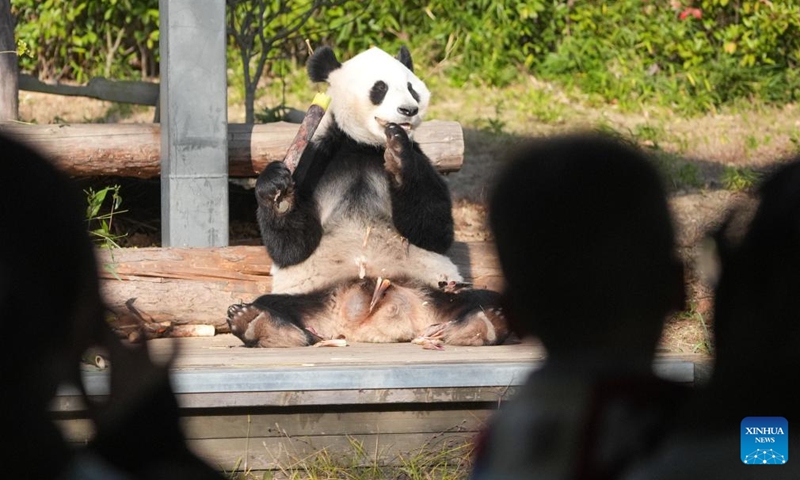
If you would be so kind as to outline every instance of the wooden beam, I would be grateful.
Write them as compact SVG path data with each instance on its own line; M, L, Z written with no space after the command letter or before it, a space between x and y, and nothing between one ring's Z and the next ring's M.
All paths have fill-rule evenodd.
M114 102L154 106L158 104L160 84L156 83L137 81L116 81L108 80L103 77L94 77L85 85L69 85L57 83L46 83L29 74L19 74L19 89L21 90L66 96L79 96Z
M80 124L26 125L14 123L0 123L0 132L7 133L32 146L51 158L61 169L74 176L104 176L109 175L144 178L151 178L160 176L161 146L160 142L161 128L160 124ZM279 122L259 125L237 124L228 124L228 145L229 175L236 177L255 177L269 162L282 160L299 127L296 123ZM443 173L458 171L462 167L464 152L463 130L458 122L434 120L422 123L415 137L436 168Z
M228 331L225 317L228 306L235 303L253 301L257 296L271 292L270 259L262 246L239 246L219 248L150 248L99 250L103 294L110 308L120 316L119 322L129 321L127 302L134 298L133 306L149 319L159 322L167 321L181 323L214 325L219 333ZM502 274L496 259L493 244L484 242L457 242L448 253L467 280L478 286L497 290L502 288Z
M184 430L189 439L233 439L251 437L284 437L288 435L318 436L341 435L377 435L387 433L405 434L426 433L434 434L450 431L462 431L477 432L484 423L487 410L463 409L433 409L424 413L407 411L359 411L321 412L308 413L303 411L282 412L287 408L272 408L270 413L234 414L226 411L213 416L195 415L185 415L182 420ZM68 441L79 442L90 440L95 431L94 425L89 419L80 419L73 421L58 421ZM492 406L489 401L485 407Z

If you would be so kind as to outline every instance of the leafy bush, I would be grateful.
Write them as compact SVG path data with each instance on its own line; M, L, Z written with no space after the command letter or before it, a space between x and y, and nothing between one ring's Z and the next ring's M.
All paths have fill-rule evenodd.
M158 0L12 0L12 10L17 20L16 37L26 42L32 52L32 56L20 58L21 68L43 77L56 79L67 78L84 82L95 75L124 79L146 78L158 75L158 56L157 52L159 19Z
M561 2L554 3L543 0L522 0L514 2L503 0L422 0L371 2L352 0L338 8L329 10L324 18L315 19L321 24L336 25L328 34L318 36L319 40L334 45L349 56L376 44L389 51L397 50L401 44L407 45L429 66L435 65L446 69L453 82L462 83L474 78L489 84L502 85L512 82L518 75L518 67L532 64L536 56L556 41L553 29L547 26L563 8Z
M614 1L480 0L387 0L380 2L348 1L317 13L294 36L280 43L272 60L295 66L303 64L307 55L304 39L312 45L331 44L343 60L375 44L394 52L402 44L410 46L421 69L441 71L456 85L471 82L502 86L516 81L524 72L582 90L601 101L615 103L624 108L636 108L647 102L670 106L685 114L706 111L744 98L779 103L798 101L800 86L800 0L618 0ZM18 19L17 36L31 46L35 56L21 59L23 68L50 77L69 77L81 80L98 73L125 79L156 74L158 27L157 0L11 0ZM282 69L266 69L265 75L279 75ZM241 75L241 60L235 74Z
M681 1L663 2L622 0L615 2L588 1L578 3L569 10L568 18L557 46L534 65L534 70L545 77L576 85L586 92L599 94L605 99L627 105L654 101L686 109L709 110L738 98L756 97L773 102L794 102L800 95L800 77L796 70L800 57L800 17L796 14L800 7L800 1L766 2L758 0L705 0L701 2Z
M124 237L125 234L114 234L113 223L115 216L126 211L120 209L122 198L120 194L120 185L114 185L95 190L90 187L84 191L87 200L86 217L90 236L96 245L105 248L119 248L117 241Z

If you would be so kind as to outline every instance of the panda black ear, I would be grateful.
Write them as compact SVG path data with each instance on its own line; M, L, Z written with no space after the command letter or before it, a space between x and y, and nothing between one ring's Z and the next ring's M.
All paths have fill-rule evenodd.
M410 52L406 46L401 46L400 50L396 58L411 71L414 71L412 58Z
M324 46L319 48L312 54L307 63L307 68L310 79L314 82L326 82L330 73L342 66L336 57L331 48L327 46Z

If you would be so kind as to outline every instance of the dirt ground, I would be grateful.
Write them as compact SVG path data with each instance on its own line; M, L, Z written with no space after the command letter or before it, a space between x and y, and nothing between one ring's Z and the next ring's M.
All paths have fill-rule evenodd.
M789 106L778 112L756 113L747 117L720 114L700 119L676 119L659 124L659 151L673 151L680 154L694 177L689 187L677 184L672 186L670 200L677 228L679 248L687 264L687 289L689 297L688 309L667 322L661 348L665 353L708 353L712 350L711 333L713 326L711 315L712 299L697 267L704 235L732 203L747 197L748 193L725 188L720 181L720 171L727 165L741 165L764 170L797 149L791 133L800 129L800 120L796 106ZM491 240L486 224L485 198L493 174L501 168L504 149L528 135L545 134L556 131L561 127L521 125L501 132L465 127L465 160L462 170L446 177L453 194L457 241ZM23 121L39 123L153 122L153 109L123 106L87 99L20 92L20 117ZM120 242L124 246L153 246L160 242L158 197L159 191L157 180L132 182L128 179L88 179L84 184L101 181L123 183L123 207L129 210L116 224L128 235ZM236 184L231 187L231 244L260 244L255 222L252 192ZM616 129L633 131L641 126L654 124L646 115L628 116L611 114L603 113L603 121ZM229 122L241 121L242 111L233 106L229 112ZM473 122L443 109L441 114L464 124ZM595 111L577 113L591 122ZM652 139L641 142L652 147Z

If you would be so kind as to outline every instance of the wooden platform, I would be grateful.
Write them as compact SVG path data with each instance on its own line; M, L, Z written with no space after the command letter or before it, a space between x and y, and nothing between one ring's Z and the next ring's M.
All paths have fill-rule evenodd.
M444 351L426 350L411 344L355 344L345 347L269 349L247 349L226 330L225 313L229 304L250 300L271 290L270 261L263 247L229 247L205 249L153 248L104 251L100 257L103 292L110 307L120 314L117 321L123 323L127 304L132 303L147 321L214 325L217 335L205 338L163 338L150 341L154 358L166 358L173 347L180 350L173 372L173 382L192 449L222 470L271 470L284 468L323 452L335 458L352 458L356 451L370 453L356 463L396 463L399 457L467 445L491 413L512 394L544 357L544 352L534 341L491 347L445 347ZM502 277L491 242L456 243L448 253L468 281L480 287L501 289ZM63 391L53 407L69 440L84 443L93 433L76 392ZM686 383L701 381L708 369L708 358L666 355L656 361L655 370L667 378ZM85 374L88 391L95 396L107 394L108 373L87 367Z
M211 463L227 471L238 469L258 471L286 467L321 450L333 456L353 456L354 442L370 455L363 461L394 462L399 456L422 450L429 451L469 442L493 410L509 397L543 358L543 350L533 341L493 347L447 347L442 351L425 350L412 344L358 344L337 348L246 349L231 334L223 334L208 338L160 339L150 341L154 358L166 358L172 348L179 348L179 356L173 372L173 381L192 448ZM74 392L62 391L54 407L69 440L81 444L93 435L88 421L83 417L82 406ZM668 378L688 383L702 380L709 359L701 356L666 356L659 357L654 370ZM107 394L108 372L86 367L85 376L90 395Z

